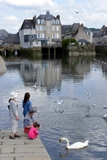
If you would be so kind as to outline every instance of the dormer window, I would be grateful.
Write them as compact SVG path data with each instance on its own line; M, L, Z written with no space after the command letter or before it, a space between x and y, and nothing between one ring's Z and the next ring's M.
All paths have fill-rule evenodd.
M40 24L40 19L38 19L38 24Z
M57 24L59 24L59 20L57 18L56 23Z
M55 20L52 20L52 24L55 24Z
M45 20L43 18L41 21L41 24L45 24Z

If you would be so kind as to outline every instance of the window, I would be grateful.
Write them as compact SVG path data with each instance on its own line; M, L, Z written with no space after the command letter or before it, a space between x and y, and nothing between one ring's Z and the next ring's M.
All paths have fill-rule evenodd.
M57 24L59 24L59 20L57 18L56 23Z
M40 26L37 26L37 31L40 31Z
M34 39L34 36L32 34L32 39Z
M59 38L59 34L57 33L56 37L57 35L57 38Z
M42 31L45 31L45 26L40 26L42 27Z
M52 20L52 24L55 24L55 20Z
M40 20L38 18L38 24L40 24Z
M28 35L24 35L24 42L28 42L29 40L29 39Z
M52 27L52 31L56 30L55 29L53 25Z
M36 41L36 44L38 44L38 41Z
M48 26L50 26L50 21L48 21Z
M55 34L52 34L52 38L55 38Z
M56 31L59 31L59 26L56 26Z
M43 32L41 36L42 36L43 39L44 37L44 33Z
M50 28L48 28L48 33L50 33Z
M41 24L45 24L45 20L43 18L41 21Z
M30 26L26 25L26 29L27 28Z
M40 38L40 33L38 33L37 36L37 38Z

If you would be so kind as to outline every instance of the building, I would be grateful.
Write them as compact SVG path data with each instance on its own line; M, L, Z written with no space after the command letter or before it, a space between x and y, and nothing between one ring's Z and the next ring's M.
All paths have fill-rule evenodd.
M6 44L6 46L12 44L20 44L19 38L18 34L8 34L8 36L3 40L2 44L5 46Z
M90 30L86 27L84 27L84 25L79 23L75 23L71 25L62 25L62 39L71 38L76 38L74 39L80 43L84 43L82 42L88 43L86 42L91 43L92 43L92 39L93 35L92 31Z
M60 43L61 39L61 24L60 17L58 14L56 17L52 15L51 15L49 11L48 12L47 10L46 15L39 15L37 18L36 15L31 19L26 19L24 20L22 25L19 31L20 43L21 47L25 48L40 47L42 45L48 44L53 45L51 44L56 44Z

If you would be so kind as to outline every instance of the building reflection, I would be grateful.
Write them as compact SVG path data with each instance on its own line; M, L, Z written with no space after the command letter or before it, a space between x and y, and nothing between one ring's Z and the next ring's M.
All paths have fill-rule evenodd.
M18 62L15 58L15 60L12 59L12 63L7 60L7 66L9 70L12 69L19 70L20 75L23 79L24 85L33 87L34 84L37 83L37 87L40 87L42 90L43 88L47 89L47 94L51 94L52 90L56 88L59 92L61 89L61 83L62 79L73 80L73 82L83 81L84 77L84 75L89 73L93 63L93 57L83 57L77 56L79 57L68 57L61 60L39 60L31 61L33 60L24 59L22 60L18 58Z
M92 68L92 65L94 57L89 57L89 56L87 57L81 56L77 56L75 57L71 57L67 59L64 62L63 66L65 66L66 63L66 67L63 67L62 72L62 74L66 74L70 77L68 78L72 78L73 80L73 82L83 81L85 73L86 74L87 72L87 74L89 73L91 68Z
M32 62L34 61L23 60L21 63L20 72L21 76L23 79L25 83L25 85L29 83L29 85L32 85L36 83L37 81L37 86L39 87L43 87L47 88L47 91L49 95L51 90L52 89L57 88L59 91L61 84L61 74L62 72L61 61L56 60L54 61L41 61L43 60Z

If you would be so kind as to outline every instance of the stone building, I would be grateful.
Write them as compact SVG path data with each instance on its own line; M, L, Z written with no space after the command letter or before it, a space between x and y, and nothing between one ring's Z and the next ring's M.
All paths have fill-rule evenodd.
M26 48L40 47L41 45L50 44L52 45L53 44L59 43L61 40L61 24L60 17L58 14L56 17L52 15L51 15L49 11L48 12L47 10L46 15L42 14L37 17L36 18L36 14L32 19L26 19L24 20L22 25L19 31L20 43L21 47Z
M71 38L75 38L77 42L78 41L80 43L87 42L92 43L92 40L93 34L88 28L84 27L84 25L79 23L75 23L71 25L72 26L68 25L64 26L66 25L63 26L62 24L62 39Z

